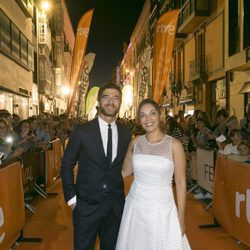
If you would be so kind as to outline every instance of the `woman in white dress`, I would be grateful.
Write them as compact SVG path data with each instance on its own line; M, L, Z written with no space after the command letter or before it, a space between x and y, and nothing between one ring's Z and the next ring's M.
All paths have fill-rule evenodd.
M151 99L145 99L140 104L138 108L137 115L139 122L146 132L146 134L133 139L130 144L125 159L121 175L125 178L133 173L134 180L126 200L118 237L116 248L118 250L182 250L191 249L185 235L185 211L186 189L186 161L184 151L182 145L178 140L163 133L160 128L160 108L158 104ZM177 198L177 209L175 203L172 187L173 174L174 174Z

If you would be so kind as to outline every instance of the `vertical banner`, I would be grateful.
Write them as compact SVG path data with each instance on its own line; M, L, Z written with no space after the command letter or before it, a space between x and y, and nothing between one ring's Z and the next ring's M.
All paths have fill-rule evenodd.
M177 23L178 19L179 10L173 10L162 15L157 22L155 27L154 36L153 62L153 81L152 85L153 91L153 99L158 103L160 103L161 98L164 88L167 83L167 79L171 62L175 36Z
M88 38L89 34L89 31L93 14L93 9L84 14L81 18L78 24L77 31L74 48L72 63L71 67L70 80L70 86L72 90L73 88L73 93L71 97L69 98L67 110L67 115L69 116L72 107L76 94L76 92L78 88L78 84L77 84L82 66L83 59L87 45Z
M80 81L79 90L78 104L77 111L77 118L82 117L86 115L85 101L86 95L89 85L89 74L93 66L96 54L92 53L88 53L84 58L81 74L79 81Z
M139 74L139 84L138 88L139 96L139 102L145 98L147 93L148 84L149 80L149 73L150 59L150 55L151 51L150 48L147 48L144 52L141 58L139 66L140 67Z
M86 113L88 116L87 120L92 120L95 116L97 112L98 102L97 100L99 88L98 86L93 86L88 93L86 100Z

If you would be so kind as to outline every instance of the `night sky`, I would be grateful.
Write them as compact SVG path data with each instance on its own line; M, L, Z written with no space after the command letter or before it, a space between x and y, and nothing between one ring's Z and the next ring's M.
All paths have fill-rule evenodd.
M111 80L112 76L112 73L123 57L123 42L129 42L132 33L137 22L145 0L65 0L71 20L74 31L76 31L78 22L83 14L88 10L94 8L94 10L86 54L91 51L96 54L94 65L90 73L90 86L101 85L106 82Z

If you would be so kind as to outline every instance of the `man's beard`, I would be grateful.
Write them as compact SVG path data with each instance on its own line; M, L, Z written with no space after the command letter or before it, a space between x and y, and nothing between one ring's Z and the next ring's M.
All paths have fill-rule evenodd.
M109 112L109 111L104 108L106 107L101 107L100 105L99 109L99 113L100 113L106 116L113 117L117 115L119 111L120 107L115 108L114 110Z

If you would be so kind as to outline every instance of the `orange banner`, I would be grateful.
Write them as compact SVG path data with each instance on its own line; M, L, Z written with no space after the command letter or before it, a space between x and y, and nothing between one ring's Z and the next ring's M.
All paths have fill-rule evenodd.
M158 103L160 103L161 98L164 88L167 83L167 79L171 62L175 36L177 23L178 19L179 10L173 10L162 15L157 22L155 27L154 36L153 62L153 86L152 84L153 92L153 99Z
M20 235L20 234L24 227L25 223L25 215L24 198L22 178L21 171L22 167L20 162L15 162L9 164L5 162L6 166L2 168L0 166L0 249L3 250L10 249Z
M216 162L216 168L214 188L213 199L213 213L215 217L219 223L225 230L236 238L244 243L248 246L250 246L250 177L250 166L241 162L235 161L222 156L218 156Z
M77 84L79 77L85 52L86 50L89 33L91 23L94 9L93 11L93 9L84 14L81 18L78 24L76 37L75 41L74 50L71 68L70 81L70 86L72 90L73 88L73 93L71 97L69 99L67 110L67 115L69 115L75 98L77 88Z

